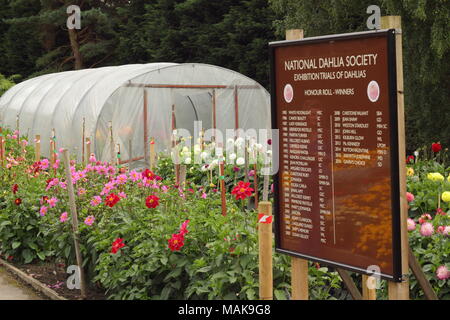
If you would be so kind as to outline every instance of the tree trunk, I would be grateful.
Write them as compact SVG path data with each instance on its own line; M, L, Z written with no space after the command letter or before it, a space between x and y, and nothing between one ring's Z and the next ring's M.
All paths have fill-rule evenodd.
M83 63L81 54L79 50L79 46L78 37L77 31L74 29L68 29L69 37L72 50L75 61L74 66L75 70L78 70L83 68Z

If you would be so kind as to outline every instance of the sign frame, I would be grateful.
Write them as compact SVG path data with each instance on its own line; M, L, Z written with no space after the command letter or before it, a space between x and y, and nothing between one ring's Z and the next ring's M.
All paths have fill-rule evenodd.
M400 177L399 154L399 135L397 89L396 35L396 29L385 29L381 30L349 33L312 37L306 38L299 40L290 40L269 42L270 81L272 128L278 130L277 105L275 54L275 50L279 47L301 45L362 38L379 37L386 37L387 45L387 61L389 105L388 107L390 118L389 124L390 128L389 137L390 143L391 193L392 257L393 275L383 273L377 274L380 278L396 282L402 282L404 277L402 273L402 262L401 257L402 253L401 238L401 222ZM275 251L279 253L287 254L292 256L324 264L332 267L344 269L362 274L373 275L373 273L368 270L353 266L281 248L281 216L279 199L280 199L279 185L280 173L278 172L273 176L274 190L275 246Z

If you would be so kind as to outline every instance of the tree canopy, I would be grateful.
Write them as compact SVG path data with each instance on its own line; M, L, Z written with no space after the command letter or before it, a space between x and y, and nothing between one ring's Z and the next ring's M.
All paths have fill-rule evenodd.
M40 0L0 0L0 72L7 77L19 74L25 79L42 74L76 69L135 63L164 62L199 62L217 65L238 71L256 80L268 88L269 83L268 42L283 39L285 28L304 28L306 37L310 36L366 30L366 7L371 4L379 4L383 15L401 15L403 23L405 94L408 150L412 151L420 145L436 141L450 145L450 127L446 115L449 110L449 58L450 34L449 25L450 7L447 0L382 0L376 1L342 0L325 1L309 0L227 0L220 1L199 0ZM69 4L79 5L81 9L81 30L68 30L66 26L67 15L66 9Z
M450 9L449 2L445 0L388 0L376 1L342 0L325 1L309 0L269 0L272 6L278 15L282 17L274 22L277 34L282 37L285 29L294 28L304 28L306 37L320 35L359 31L365 30L367 17L366 9L369 4L377 4L381 7L382 15L400 15L402 19L405 95L406 134L407 148L410 152L422 145L440 141L446 146L450 145L450 124L448 116L450 109L449 96L450 62Z

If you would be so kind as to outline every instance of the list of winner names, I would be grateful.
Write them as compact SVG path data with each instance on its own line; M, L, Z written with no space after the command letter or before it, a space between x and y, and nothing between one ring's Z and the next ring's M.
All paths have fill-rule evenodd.
M334 173L338 167L351 168L377 167L381 168L387 164L387 149L388 125L387 120L382 110L334 110L330 113L322 110L294 110L290 108L281 110L281 147L282 151L281 168L283 197L285 236L305 240L310 240L313 234L318 233L321 244L336 244L335 189ZM319 225L315 225L314 221L319 221ZM372 144L375 136L376 145ZM320 219L314 219L317 214Z

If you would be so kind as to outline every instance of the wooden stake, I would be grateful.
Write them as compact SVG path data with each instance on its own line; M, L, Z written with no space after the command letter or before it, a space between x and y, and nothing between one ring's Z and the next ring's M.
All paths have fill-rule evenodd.
M370 276L363 274L362 277L362 286L363 300L376 300L376 291L375 286L376 282L376 278L372 276ZM369 284L370 286L372 288L369 288Z
M16 119L17 140L18 145L20 146L20 132L19 128L20 120L19 114L17 114Z
M268 223L258 223L258 230L259 252L259 296L261 300L273 300L273 277L272 254L272 222ZM258 213L263 214L267 216L272 217L272 206L271 202L264 201L259 203L258 209Z
M299 258L293 257L291 258L292 290L292 300L308 300L308 261ZM304 35L304 31L301 29L291 29L286 31L286 40L298 40L303 39Z
M85 152L85 118L83 117L82 134L82 162L83 166L86 166L87 162Z
M1 126L0 129L0 162L3 163L4 154L3 151L3 131Z
M180 165L179 174L179 185L182 189L183 190L185 189L186 179L187 168L186 165Z
M86 154L87 162L90 157L91 155L91 143L90 138L86 138Z
M239 127L239 107L238 92L238 88L236 85L234 88L234 95L235 113L235 129L237 130Z
M302 29L287 29L285 33L286 40L299 40L304 38L304 30Z
M55 129L52 129L51 135L50 146L50 163L52 168L55 163L55 153L56 145L55 138L56 140L55 133Z
M248 150L249 144L247 138L243 138L245 139L244 144L244 161L245 159L244 168L244 181L247 182L249 181L248 172L249 174L249 155Z
M113 133L112 121L109 122L110 136L110 157L111 159L110 164L113 165L114 165L116 159L115 148Z
M263 173L264 177L263 184L263 201L268 201L269 187L269 182L270 178L269 171L268 173L270 166L269 168L270 161L268 161L269 158L266 153L264 156L264 164Z
M153 170L154 167L156 167L156 159L155 146L155 142L153 138L151 138L150 141L150 170Z
M438 298L431 285L424 273L411 248L409 247L408 251L409 259L409 265L415 277L422 288L424 293L427 300L438 300Z
M216 141L216 130L217 126L216 121L216 94L215 89L213 89L212 98L212 114L213 120L212 118L213 130L213 138L212 136L213 141Z
M69 193L69 199L70 211L72 218L72 226L75 250L77 263L79 268L80 284L81 295L82 299L86 299L86 290L84 273L83 268L83 261L80 249L79 239L78 222L78 218L76 206L75 201L75 196L72 181L72 175L70 169L70 161L68 152L67 148L62 150L65 167L68 193Z
M6 166L6 140L3 136L3 134L4 133L0 132L0 154L2 155L1 160L1 166L4 167Z
M255 162L254 167L254 186L255 192L254 190L255 207L256 208L258 207L259 197L258 184L257 169L257 165Z
M129 139L129 143L128 144L129 149L128 153L129 151L128 162L129 168L131 171L132 167L132 160L133 156L132 155L133 150L132 149L132 139Z
M35 160L36 162L40 161L41 155L41 139L40 135L36 135L35 138L36 142L35 143Z
M359 290L356 286L353 280L347 271L339 268L336 268L337 273L338 272L346 287L349 292L354 300L361 300L363 299L361 294Z
M401 254L402 274L406 276L409 272L408 265L408 250L409 246L407 228L407 220L406 181L406 165L404 159L406 158L405 149L405 127L404 104L403 65L402 42L402 37L401 33L396 33L396 60L397 82L397 103L398 125L399 169L400 198L401 246ZM409 300L409 280L404 278L402 282L388 282L389 300ZM394 29L401 30L401 16L385 16L381 18L381 28L386 29Z
M226 217L227 211L226 192L225 184L224 177L225 179L224 166L224 162L222 161L220 161L219 168L219 177L221 192L221 197L222 215Z
M144 131L144 154L145 164L149 166L149 153L148 142L149 144L148 135L148 97L147 90L144 89L144 100L143 111Z

